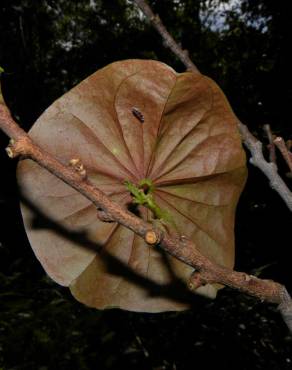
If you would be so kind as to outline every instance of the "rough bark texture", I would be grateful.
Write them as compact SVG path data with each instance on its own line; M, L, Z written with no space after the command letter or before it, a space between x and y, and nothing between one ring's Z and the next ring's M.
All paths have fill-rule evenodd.
M117 222L121 223L128 228L134 231L138 235L145 238L149 230L157 236L157 240L160 240L160 245L166 252L170 254L198 270L202 277L204 283L215 282L232 287L241 291L269 302L277 303L285 321L292 333L291 320L291 314L292 306L291 299L284 286L269 280L263 280L247 274L228 269L214 263L199 252L193 243L180 237L172 237L167 234L155 229L150 225L122 208L85 180L69 166L65 166L35 144L28 136L13 120L6 106L2 104L0 106L0 127L12 140L10 147L14 157L21 156L29 157L74 188L79 191L99 208Z

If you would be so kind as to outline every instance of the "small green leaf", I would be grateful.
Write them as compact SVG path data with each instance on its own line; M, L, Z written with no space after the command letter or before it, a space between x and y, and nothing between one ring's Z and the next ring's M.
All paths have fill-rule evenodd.
M168 223L174 224L171 214L167 211L160 208L155 201L153 195L149 191L153 185L151 181L152 180L144 179L140 181L139 186L143 187L143 185L148 185L149 189L147 194L141 189L129 181L125 181L124 183L128 191L132 194L134 198L133 200L135 204L143 205L149 209L153 212L154 218L162 220Z
M154 186L151 180L147 178L142 179L139 183L139 188L143 188L141 189L147 188L147 193L152 193L154 190Z

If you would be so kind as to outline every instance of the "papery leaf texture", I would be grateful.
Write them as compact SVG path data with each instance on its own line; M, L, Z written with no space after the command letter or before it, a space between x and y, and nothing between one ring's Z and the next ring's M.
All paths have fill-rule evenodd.
M171 215L180 234L192 240L204 255L221 265L232 268L234 264L234 223L236 206L246 179L246 160L237 127L237 120L220 88L209 77L193 72L177 73L167 65L157 61L136 59L116 62L98 70L52 104L35 123L28 134L44 149L55 156L65 165L73 158L80 159L87 171L88 180L119 204L133 210L147 221L153 218L150 210L141 205L133 205L132 196L125 185L126 181L138 185L144 179L152 184L151 195L157 207ZM187 309L192 304L188 294L176 294L174 286L181 290L183 285L174 282L186 282L194 269L156 248L147 246L143 239L119 224L104 222L98 219L96 207L82 195L31 160L26 159L19 162L17 174L21 190L27 198L50 218L73 232L82 232L89 241L96 244L96 249L88 248L79 241L67 237L48 227L35 227L32 213L25 205L21 206L26 232L35 254L50 277L62 286L68 286L76 299L89 306L100 309L116 307L132 311L155 312ZM198 289L198 293L215 298L218 286L209 284Z

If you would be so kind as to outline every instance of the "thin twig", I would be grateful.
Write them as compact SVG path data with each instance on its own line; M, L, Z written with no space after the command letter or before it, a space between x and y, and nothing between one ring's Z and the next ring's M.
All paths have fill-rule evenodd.
M242 136L242 139L245 145L251 153L250 163L259 168L265 175L269 179L271 187L279 194L286 204L290 211L292 211L292 194L288 187L279 175L276 166L271 161L270 163L266 161L263 155L262 147L262 143L253 136L248 129L247 126L239 122L239 129Z
M284 159L290 170L291 173L292 171L292 154L288 149L285 142L282 137L276 137L276 140L275 138L274 143L277 147L281 153Z
M189 70L196 72L198 72L198 69L189 57L187 50L183 50L176 42L166 28L160 19L158 15L154 13L146 1L142 0L133 0L135 4L139 6L139 7L147 18L152 24L158 32L162 37L165 46L171 50L179 59L185 66Z
M274 136L272 133L271 128L269 124L265 124L263 127L264 130L267 136L269 142L268 146L269 154L269 162L273 162L277 169L276 153L274 141Z

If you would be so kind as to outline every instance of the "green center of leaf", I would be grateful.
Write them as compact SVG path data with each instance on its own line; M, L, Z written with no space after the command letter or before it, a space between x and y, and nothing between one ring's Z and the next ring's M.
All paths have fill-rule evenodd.
M144 205L151 209L153 206L154 202L152 192L153 194L154 187L152 181L148 179L143 179L136 185L129 181L125 181L124 183L127 189L131 194L133 197L133 202L136 204Z
M125 181L124 184L133 197L133 203L139 205L145 206L152 211L154 218L167 222L172 223L173 221L171 216L168 211L161 209L157 204L154 199L153 194L152 194L155 188L151 180L149 179L142 179L137 186L129 181Z
M139 182L138 187L139 189L143 190L143 191L146 195L149 194L153 193L154 189L154 186L151 180L146 178L144 178Z

